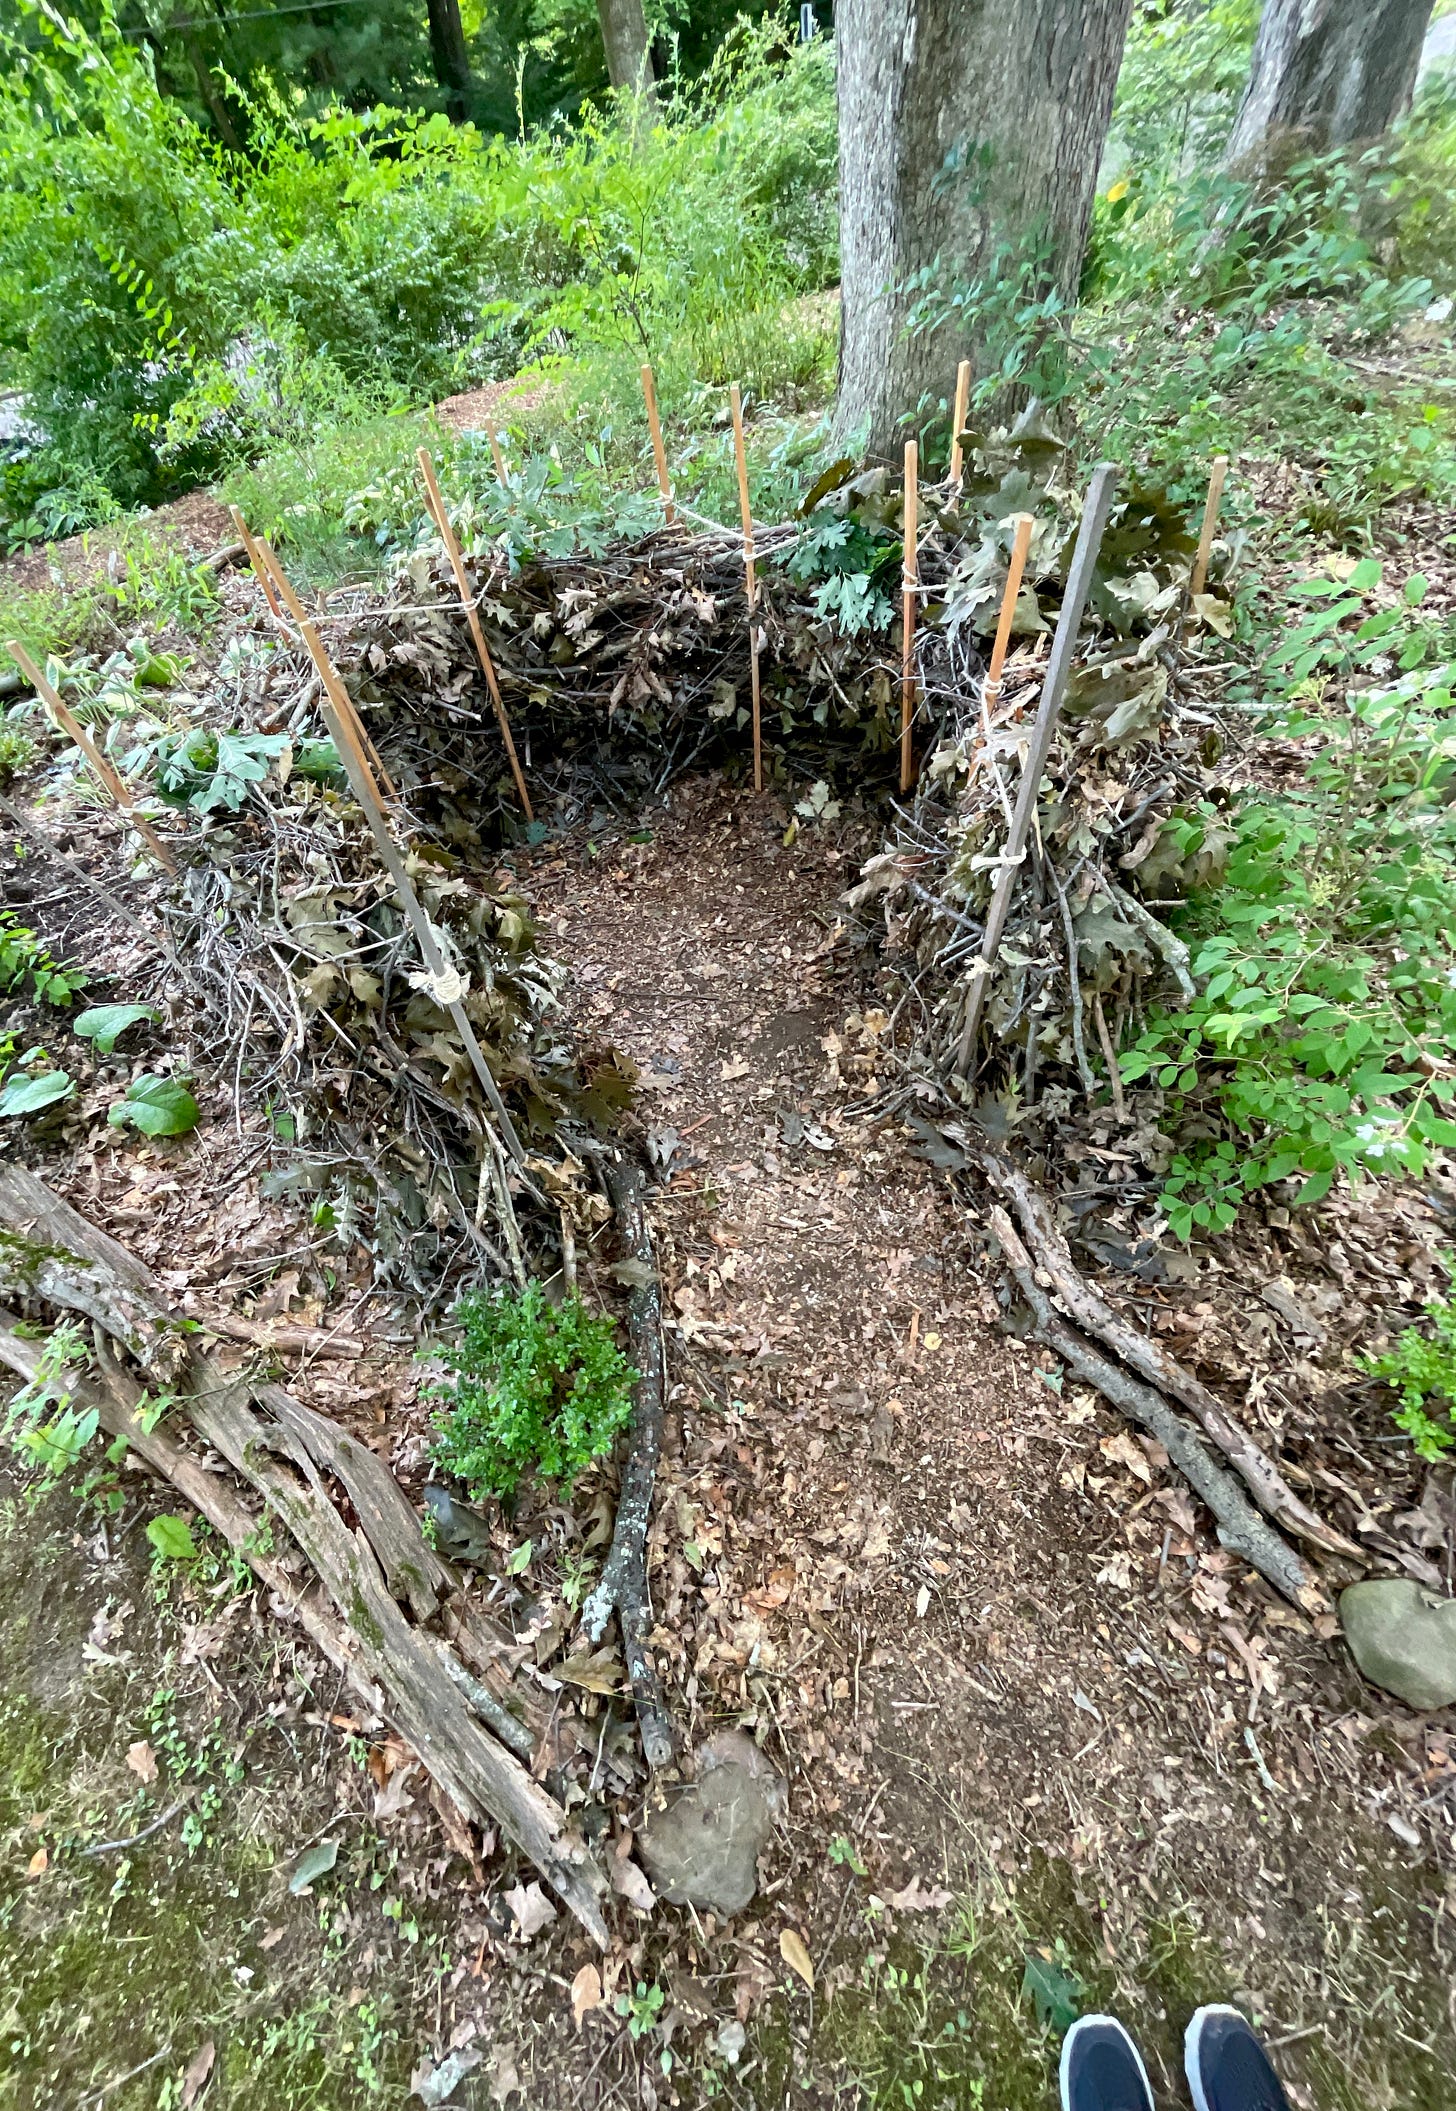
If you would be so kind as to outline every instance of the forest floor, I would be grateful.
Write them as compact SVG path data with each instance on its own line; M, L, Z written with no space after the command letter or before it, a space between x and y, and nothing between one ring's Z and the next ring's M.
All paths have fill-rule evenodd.
M786 809L699 777L627 824L601 820L513 861L567 984L574 1025L637 1064L675 1383L653 1533L655 1614L674 1707L692 1738L730 1722L752 1732L789 1791L752 1907L723 1925L665 1905L619 1904L602 2005L574 2019L570 1992L591 1948L561 1916L526 1939L501 1902L518 1869L498 1856L479 1877L453 1852L406 1753L361 1740L336 1678L219 1562L174 1581L147 1564L145 1492L113 1529L15 1491L0 1513L0 1981L0 2104L232 2105L394 2102L453 2047L462 2057L454 2104L950 2104L1023 2111L1051 2102L1056 2022L1068 2003L1116 2007L1140 2033L1161 2099L1181 2102L1177 2042L1194 2004L1236 1997L1260 2018L1301 2111L1433 2111L1450 2101L1456 1883L1426 1846L1420 1816L1456 1776L1445 1736L1363 1685L1344 1654L1222 1554L1158 1455L1007 1331L976 1215L903 1118L916 1088L898 1069L872 971L849 945L836 906L865 846L813 828L787 843ZM313 1269L307 1229L259 1188L270 1136L234 1132L227 1081L202 1079L203 1127L173 1144L107 1132L39 1169L201 1315L230 1305L338 1330L360 1355L306 1360L289 1384L377 1446L412 1490L423 1480L428 1411L409 1313L373 1293L367 1264L330 1282ZM141 966L63 879L5 846L5 883L56 949ZM91 807L65 833L72 855L115 877L114 827ZM339 1857L303 1889L297 1855L326 1836Z

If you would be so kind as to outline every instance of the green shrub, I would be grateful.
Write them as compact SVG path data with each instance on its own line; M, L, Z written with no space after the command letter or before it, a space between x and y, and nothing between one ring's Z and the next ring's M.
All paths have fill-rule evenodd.
M25 727L11 720L2 720L0 724L0 789L6 787L14 776L21 774L30 767L37 751L35 739Z
M34 931L22 925L11 910L0 908L0 991L9 992L23 989L36 1000L67 1008L74 994L85 986L87 978L83 972L56 961Z
M466 1295L455 1310L462 1337L444 1356L457 1375L454 1384L437 1390L447 1405L437 1416L432 1451L436 1464L458 1477L475 1497L510 1495L527 1472L537 1472L568 1489L591 1462L606 1455L631 1418L634 1372L617 1346L611 1318L591 1315L575 1292L559 1308L547 1305L539 1282L518 1293L506 1289Z
M1401 1405L1394 1418L1398 1426L1411 1435L1418 1456L1436 1461L1456 1447L1456 1426L1452 1426L1456 1405L1456 1303L1434 1299L1425 1306L1432 1327L1429 1335L1414 1327L1402 1331L1388 1352L1365 1360L1365 1368L1373 1376L1387 1382L1399 1393ZM1431 1411L1431 1402L1439 1403L1439 1419Z

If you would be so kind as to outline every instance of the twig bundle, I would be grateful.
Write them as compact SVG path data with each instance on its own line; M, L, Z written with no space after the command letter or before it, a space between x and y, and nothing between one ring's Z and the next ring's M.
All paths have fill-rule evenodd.
M750 503L740 390L736 383L731 386L730 395L743 535L749 634L754 788L756 792L763 790L761 723L761 699L758 626L756 621L757 601L754 534Z
M663 501L665 523L670 526L676 525L677 519L659 413L653 371L650 364L644 363L641 368L641 378L660 493Z
M491 656L486 643L460 549L443 500L428 450L421 446L417 453L430 513L439 532L457 584L461 602L496 714L518 795L528 821L534 821L534 813L517 754L510 723Z

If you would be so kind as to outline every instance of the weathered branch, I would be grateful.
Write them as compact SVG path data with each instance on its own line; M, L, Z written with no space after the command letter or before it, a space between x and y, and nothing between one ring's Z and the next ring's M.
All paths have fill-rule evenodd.
M1227 1413L1212 1393L1164 1348L1116 1314L1078 1271L1051 1213L1046 1197L1022 1171L997 1154L985 1153L981 1162L991 1182L1012 1200L1038 1266L1045 1272L1070 1317L1083 1331L1096 1337L1158 1390L1191 1411L1207 1435L1238 1472L1258 1506L1284 1528L1323 1549L1368 1566L1366 1554L1317 1515L1295 1494L1271 1459Z
M652 1623L646 1561L646 1541L661 1443L665 1391L661 1331L661 1292L644 1205L644 1182L641 1170L612 1157L606 1160L607 1177L625 1244L647 1273L633 1289L629 1311L629 1340L638 1375L630 1450L623 1475L613 1539L601 1577L583 1606L583 1623L594 1642L599 1642L613 1610L617 1612L647 1763L654 1771L672 1763L677 1744L659 1678L648 1649Z
M226 1372L191 1344L147 1270L30 1175L10 1167L0 1174L0 1267L28 1294L86 1314L176 1392L173 1429L189 1427L265 1499L264 1520L283 1524L319 1579L318 1603L287 1580L286 1570L258 1552L260 1522L176 1441L158 1429L148 1438L131 1414L141 1390L113 1356L104 1365L117 1404L102 1419L180 1488L293 1608L332 1659L376 1691L376 1708L420 1755L431 1775L479 1824L494 1823L529 1857L603 1948L610 1939L598 1900L606 1884L596 1859L522 1761L486 1729L440 1658L437 1641L412 1625L398 1599L426 1618L454 1586L453 1574L429 1547L402 1491L369 1449L317 1417L280 1388ZM325 1486L323 1472L338 1476L361 1522L351 1532ZM4 1337L7 1362L34 1371L34 1358L18 1360L12 1337ZM254 1410L253 1391L269 1420Z
M1311 1615L1328 1610L1328 1598L1302 1559L1253 1507L1239 1481L1212 1456L1200 1435L1187 1426L1159 1392L1131 1377L1094 1350L1056 1312L1005 1210L993 1205L987 1218L1002 1246L1010 1270L1035 1319L1037 1338L1055 1351L1069 1367L1163 1445L1173 1463L1218 1520L1220 1542L1245 1559L1283 1595Z

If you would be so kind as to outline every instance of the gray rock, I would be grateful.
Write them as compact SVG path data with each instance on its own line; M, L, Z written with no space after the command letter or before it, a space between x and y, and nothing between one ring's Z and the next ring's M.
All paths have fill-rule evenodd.
M750 1738L740 1731L726 1729L706 1740L696 1753L696 1779L673 1794L664 1807L649 1810L639 1833L639 1852L660 1895L675 1904L693 1904L726 1918L746 1908L757 1890L757 1858L785 1801L785 1785Z
M495 1560L494 1546L489 1524L483 1515L455 1497L442 1485L430 1483L424 1489L425 1508L435 1522L436 1542L441 1552L451 1559L478 1567L492 1567Z
M1340 1619L1353 1656L1363 1676L1415 1709L1430 1710L1456 1703L1456 1600L1441 1598L1409 1578L1384 1578L1350 1585L1339 1600Z

